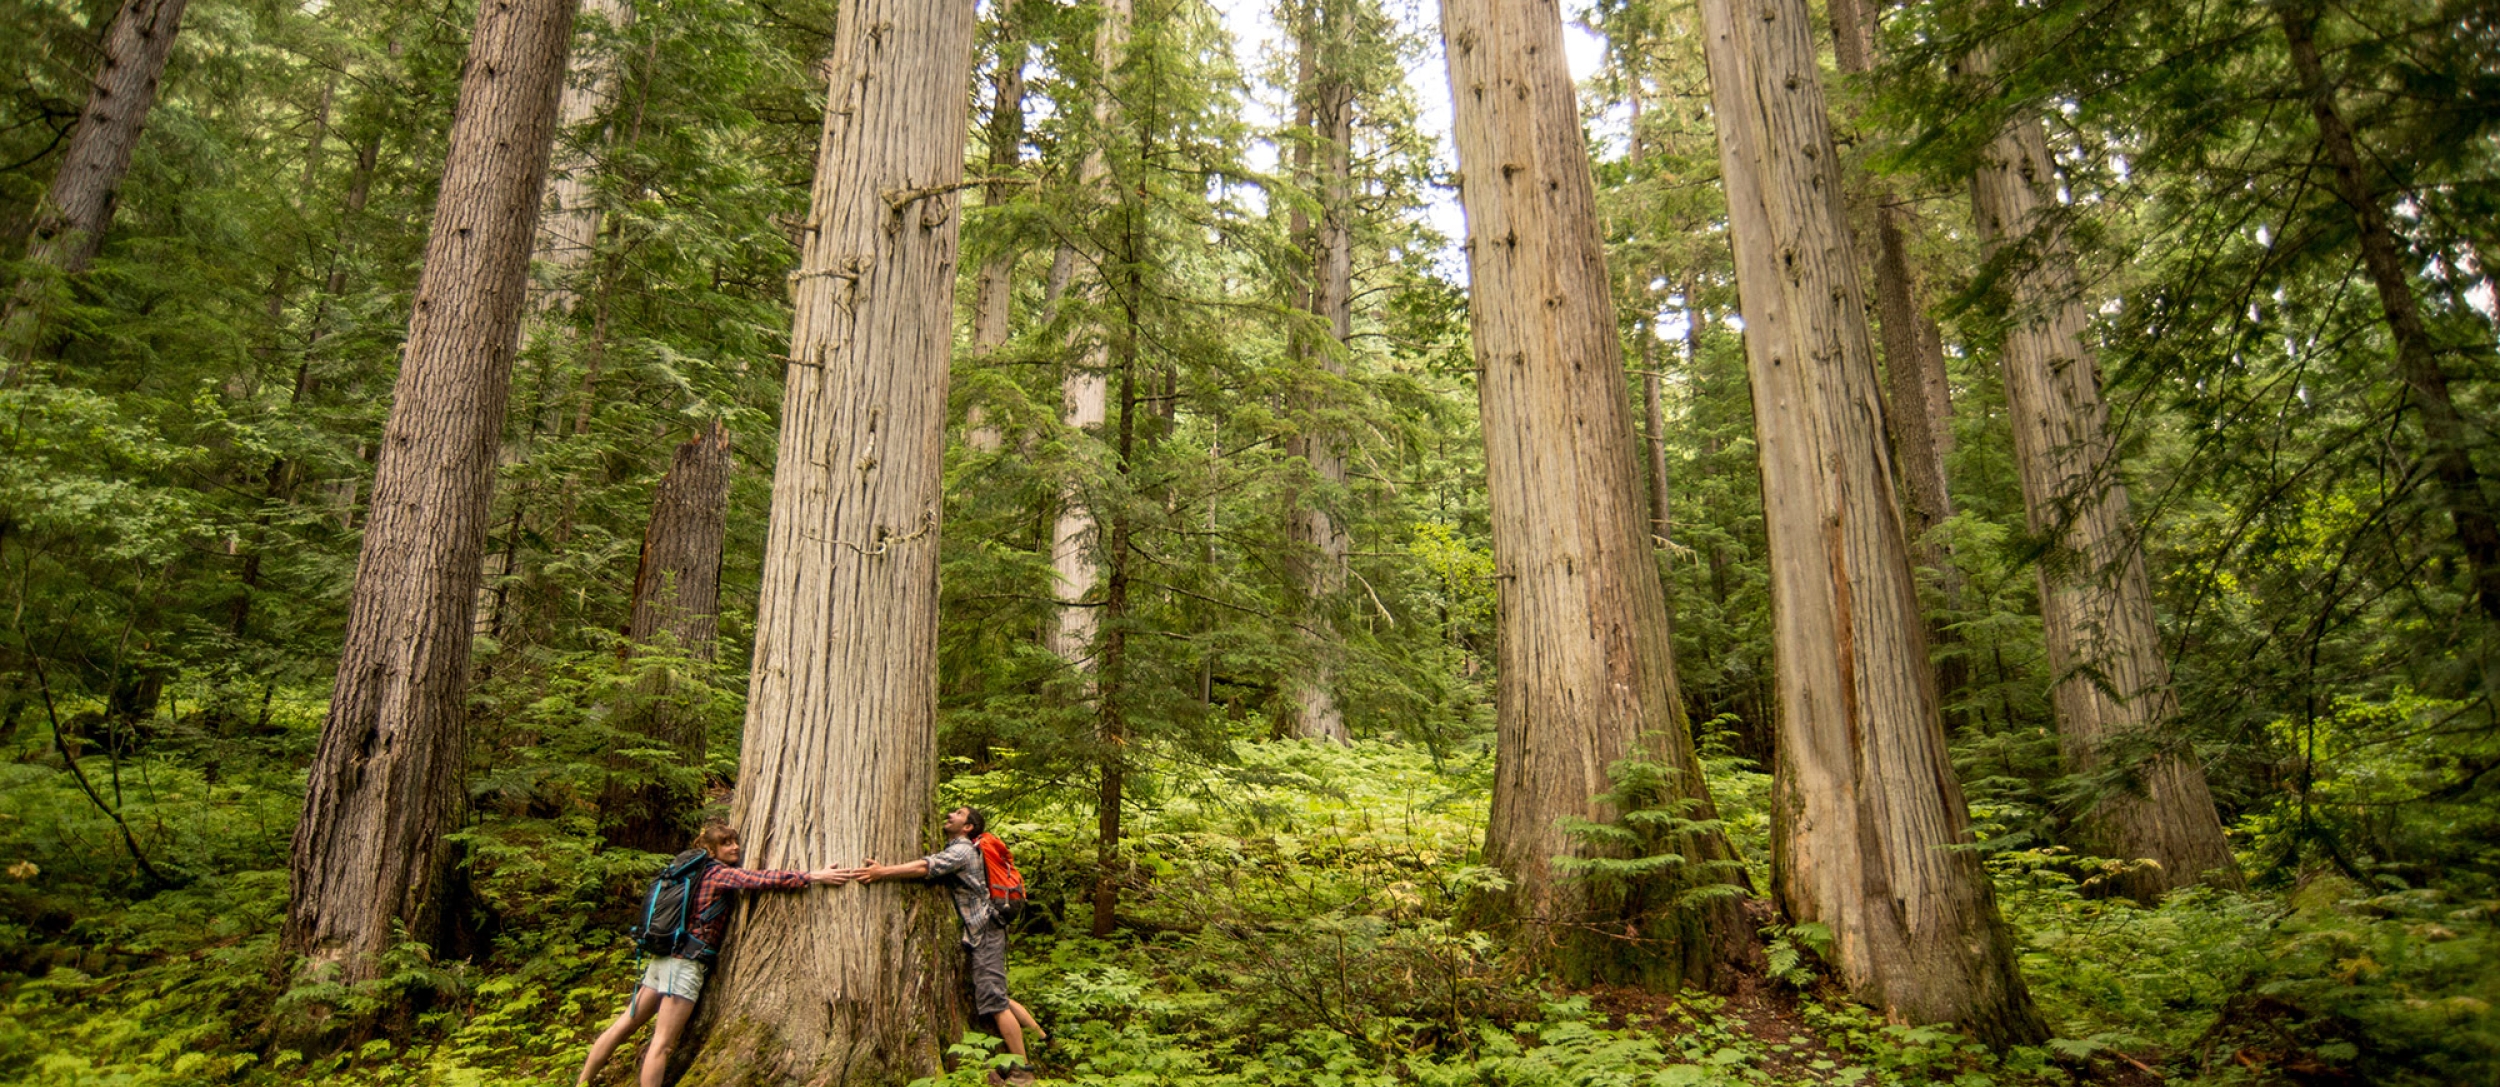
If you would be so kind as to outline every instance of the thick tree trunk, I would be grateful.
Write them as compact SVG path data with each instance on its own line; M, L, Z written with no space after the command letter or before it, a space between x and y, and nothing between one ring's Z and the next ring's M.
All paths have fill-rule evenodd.
M284 944L320 963L339 963L349 979L370 978L398 923L421 940L434 930L445 835L456 826L461 805L471 622L499 442L527 284L528 262L575 11L573 0L514 0L482 6L465 67L443 180L377 469L340 663L292 852L293 891Z
M594 256L603 221L594 186L600 164L595 149L560 143L551 172L535 256L542 272L532 295L533 336L553 338L569 344L575 331L570 316L580 301L581 281ZM614 104L621 74L619 57L610 41L594 49L576 49L559 108L559 140L577 133ZM584 353L584 367L570 434L585 434L595 410L595 388L605 343L604 328L596 330ZM584 13L599 20L613 33L627 28L635 18L630 0L582 0ZM567 479L561 503L565 511L556 534L560 539L570 531L573 481ZM594 322L605 325L605 295L602 287ZM597 143L604 147L614 136L613 130L600 132Z
M1935 583L1950 608L1959 597L1960 575L1949 548L1932 533L1953 514L1945 464L1953 441L1949 387L1938 329L1926 310L1919 280L1906 251L1917 224L1909 205L1881 178L1862 173L1850 179L1859 197L1875 207L1875 256L1873 274L1886 386L1885 418L1900 487L1906 530L1916 565L1936 572ZM1861 75L1872 71L1879 57L1875 12L1882 0L1827 0L1839 69ZM1953 705L1966 685L1967 669L1958 654L1938 653L1936 668L1941 704ZM1940 621L1927 623L1931 649L1945 651L1954 637Z
M1025 127L1024 104L1026 59L1030 49L1015 19L1015 0L1002 0L995 16L999 41L991 112L986 130L988 183L984 188L984 205L998 209L1013 197L1010 175L1020 166ZM974 309L973 352L975 360L984 360L1010 339L1014 271L1022 252L1015 245L1002 243L986 256L976 276ZM967 441L975 450L996 453L1003 445L1003 434L978 400L967 406Z
M3 385L18 381L27 363L41 351L43 317L59 278L84 273L101 249L124 180L178 33L187 0L123 0L101 43L101 59L84 106L57 172L34 221L25 256L28 273L19 281L0 316L0 347L10 368Z
M1314 373L1342 379L1345 372L1344 348L1352 333L1352 259L1348 201L1351 192L1352 88L1338 68L1350 14L1342 0L1320 0L1301 11L1299 88L1306 139L1296 150L1298 182L1315 192L1321 215L1315 224L1297 210L1292 226L1311 266L1307 312L1328 329L1325 342L1308 329L1296 335L1295 346L1302 365ZM1350 732L1334 692L1339 639L1328 605L1348 580L1350 539L1327 506L1346 484L1346 463L1333 434L1307 426L1287 439L1286 455L1302 458L1328 497L1299 496L1290 513L1290 535L1294 545L1294 572L1302 619L1299 671L1288 678L1292 735L1342 744L1350 741ZM1320 406L1305 402L1306 414Z
M533 315L543 329L561 321L578 296L574 279L593 254L602 216L592 190L597 161L581 149L567 147L554 157L534 253L546 277L532 295ZM611 48L583 48L574 51L559 106L558 129L559 139L594 121L613 101L619 77L618 58ZM618 31L632 23L634 13L628 0L582 0L582 14Z
M1861 174L1850 181L1876 210L1874 283L1887 382L1887 421L1903 492L1903 508L1915 556L1921 564L1949 573L1953 568L1945 551L1926 538L1929 532L1952 515L1944 460L1951 434L1943 357L1920 294L1920 283L1907 255L1908 240L1917 227L1910 209L1883 179ZM1872 71L1879 55L1872 6L1878 0L1828 0L1839 70L1862 75Z
M939 521L963 166L975 17L973 0L851 0L839 12L813 204L795 282L796 318L780 436L736 809L752 865L783 868L874 858L894 863L924 851L935 797ZM945 894L902 883L821 896L758 896L741 903L719 971L698 1012L702 1044L684 1084L889 1083L934 1073L940 1049L962 1024L954 996L955 922Z
M2018 265L2010 271L2013 314L2001 357L2017 464L2030 530L2053 548L2036 566L2061 748L2070 771L2087 774L2103 769L2108 745L2170 746L2131 771L2128 790L2097 803L2084 822L2089 846L2107 856L2158 863L2120 876L2115 889L2148 903L2168 890L2211 876L2233 886L2240 880L2200 764L2172 741L2178 704L2160 642L2148 577L2134 537L2128 493L2119 478L2093 353L2085 339L2090 322L2071 259L2052 215L2053 168L2040 122L2024 119L1998 134L1974 175L1974 202L1981 236Z
M733 459L726 427L716 419L704 431L681 443L657 488L638 563L626 635L635 653L656 647L706 665L713 660L717 636L720 567L722 563ZM698 795L657 785L618 791L603 804L618 841L652 852L674 852L688 837L680 815L700 803ZM680 685L664 672L644 682L637 698L637 729L659 745L675 750L680 766L700 766L707 745L702 716L683 703Z
M1604 847L1563 831L1564 817L1604 820L1618 814L1596 801L1618 761L1635 757L1667 768L1663 792L1651 802L1706 818L1711 810L1676 683L1665 599L1642 511L1636 441L1622 382L1622 357L1586 147L1563 50L1561 15L1552 0L1443 0L1442 14L1469 242L1471 321L1478 360L1498 589L1497 764L1485 855L1514 881L1508 896L1478 904L1487 920L1513 920L1532 931L1529 943L1569 976L1635 980L1658 987L1722 984L1751 953L1752 931L1735 896L1686 907L1677 893L1697 881L1724 879L1730 848L1717 833L1679 835L1670 848L1688 858L1683 873L1615 888L1556 870L1555 858L1605 855Z
M1883 437L1874 363L1805 0L1703 0L1703 23L1740 289L1771 565L1778 708L1774 889L1790 918L1830 930L1833 967L1850 992L1892 1016L1920 1023L1952 1022L1991 1042L2035 1042L2047 1033L2016 971L2012 943L1970 840L1964 804L1945 745L1904 532Z
M1919 564L1937 570L1952 596L1958 579L1949 549L1930 536L1934 529L1954 515L1944 460L1951 447L1951 409L1939 335L1921 303L1906 253L1907 235L1913 227L1906 207L1879 193L1875 273L1885 361L1887 429L1898 460L1906 525Z
M2375 193L2350 130L2339 110L2314 39L2317 11L2299 2L2276 4L2294 68L2319 129L2320 143L2334 172L2336 193L2353 215L2363 262L2378 296L2396 347L2395 370L2421 420L2429 460L2469 567L2478 602L2487 616L2500 620L2500 524L2471 457L2471 428L2453 398L2438 350L2422 318L2407 267L2411 263Z
M1079 486L1064 492L1051 539L1056 598L1060 601L1055 624L1046 634L1046 644L1057 656L1081 668L1094 668L1094 643L1099 624L1096 601L1088 601L1101 577L1093 547L1098 532L1095 517ZM1062 377L1062 420L1069 429L1090 434L1099 430L1108 416L1110 343L1106 332L1076 333L1084 354ZM1126 48L1133 11L1132 0L1105 0L1094 48L1105 85L1095 93L1092 109L1097 141L1108 140L1119 115L1111 82ZM1106 157L1098 143L1079 164L1078 190L1089 195L1113 196L1102 187L1108 172Z
M651 645L665 637L687 656L706 661L712 659L716 640L720 569L724 544L732 457L728 432L716 419L702 432L680 444L658 487L639 560L627 633L634 645ZM673 738L679 746L700 750L700 735Z

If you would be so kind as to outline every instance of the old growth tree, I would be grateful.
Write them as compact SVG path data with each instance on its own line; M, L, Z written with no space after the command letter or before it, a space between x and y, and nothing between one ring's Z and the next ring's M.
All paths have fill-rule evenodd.
M1566 831L1565 816L1602 821L1621 812L1598 798L1613 787L1619 763L1634 758L1660 767L1655 795L1639 799L1684 819L1708 819L1712 814L1675 677L1664 594L1653 560L1604 254L1576 98L1562 55L1560 14L1552 3L1446 0L1443 20L1467 224L1471 306L1500 604L1496 772L1485 854L1514 884L1484 908L1487 916L1520 925L1574 976L1636 978L1655 985L1717 984L1746 957L1750 939L1735 898L1693 893L1720 878L1728 847L1714 829L1669 834L1681 870L1638 877L1615 889L1565 871L1563 858L1603 856L1608 848Z
M971 1L875 0L844 5L837 26L816 182L794 283L797 297L736 814L752 865L784 868L912 857L929 844L935 775L940 491L974 21ZM929 1074L961 1013L953 999L955 921L946 898L910 885L879 885L835 899L824 893L759 898L743 904L698 1022L702 1049L684 1075L687 1083L893 1082Z
M526 290L528 264L573 26L573 0L512 0L481 5L452 127L451 143L388 424L384 428L342 653L294 844L286 944L353 981L371 977L400 929L421 939L431 934L439 913L447 834L458 825L465 798L464 764L473 603L480 582L487 512Z
M1860 999L1913 1022L1951 1022L1995 1042L2035 1042L2047 1032L2016 969L2011 941L1970 841L1962 792L1948 756L1902 518L1894 492L1863 294L1842 210L1840 174L1821 88L1809 12L1802 0L1704 0L1706 44L1743 310L1769 540L1779 693L1773 891L1790 918L1827 927L1839 978Z

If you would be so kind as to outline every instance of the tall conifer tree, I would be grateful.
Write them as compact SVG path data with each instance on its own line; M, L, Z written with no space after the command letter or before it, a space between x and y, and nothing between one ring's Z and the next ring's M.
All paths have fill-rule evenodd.
M1297 183L1316 200L1316 216L1297 207L1291 228L1308 270L1307 290L1296 288L1311 324L1298 327L1292 337L1297 364L1308 368L1315 379L1343 378L1352 324L1353 257L1351 232L1355 96L1349 56L1360 44L1366 15L1354 0L1305 0L1293 13L1297 69L1296 114L1300 137L1293 150ZM1330 508L1347 479L1342 439L1317 427L1290 435L1286 451L1307 463L1314 494L1305 494L1289 514L1295 551L1292 560L1305 636L1298 673L1288 679L1290 731L1305 738L1344 743L1351 737L1334 689L1337 658L1342 652L1327 602L1347 584L1349 538Z
M457 826L465 795L464 769L471 616L531 253L575 12L574 0L519 0L481 5L451 131L450 147L388 424L384 431L340 662L292 851L293 888L284 943L319 963L339 963L347 980L370 978L397 933L428 939L439 911L446 835Z
M177 38L188 0L122 0L102 39L99 63L75 130L35 219L25 256L28 270L0 310L0 384L14 384L31 358L41 350L42 324L54 278L83 274L102 248L125 176L157 95L158 85Z
M2054 205L2055 172L2039 120L2016 119L1991 143L1973 180L1973 202L1981 235L2008 262L2013 311L2000 358L2028 527L2052 546L2036 567L2061 748L2072 772L2093 774L2130 749L2152 747L2084 817L2091 847L2116 858L2154 862L2119 875L2117 889L2148 903L2166 891L2210 876L2229 886L2240 879L2203 771L2193 752L2174 747L2177 701L2154 612L2152 593L2102 399L2096 353L2087 342L2090 317Z
M1630 880L1620 889L1569 875L1556 859L1604 855L1609 848L1564 831L1566 818L1605 819L1618 811L1600 799L1622 761L1639 759L1660 769L1653 804L1690 819L1712 815L1674 673L1665 596L1652 556L1615 320L1589 161L1555 5L1514 0L1444 0L1442 14L1467 225L1470 308L1486 447L1499 606L1496 771L1484 854L1514 882L1508 893L1481 905L1488 917L1523 925L1527 940L1573 976L1627 978L1658 986L1722 983L1750 951L1751 934L1735 897L1694 897L1691 884L1715 879L1729 849L1715 829L1678 834L1670 850L1685 859L1681 873Z
M930 842L936 763L938 532L975 12L972 0L857 0L842 7L827 68L830 87L811 209L805 225L753 667L736 815L752 865L782 867L918 856ZM744 907L700 1011L701 1048L683 1083L899 1082L934 1072L942 1040L961 1029L952 980L957 954L952 914L914 884L872 886L836 901L824 895L764 897Z
M1894 496L1865 307L1841 203L1841 183L1823 95L1808 7L1802 0L1703 0L1706 45L1742 304L1769 544L1779 699L1774 799L1774 890L1791 919L1827 928L1839 978L1857 997L1910 1022L1951 1022L1995 1043L2033 1043L2047 1033L2016 969L2012 942L1971 842L1964 802L1946 747L1901 514Z

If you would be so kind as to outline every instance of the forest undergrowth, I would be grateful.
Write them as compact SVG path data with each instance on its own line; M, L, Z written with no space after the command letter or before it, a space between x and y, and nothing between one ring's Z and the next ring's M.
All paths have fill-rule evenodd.
M1294 741L1239 744L1230 763L1175 767L1128 842L1123 926L1106 940L1085 936L1093 843L1084 810L1033 803L1049 790L1017 773L958 766L946 799L989 806L1037 891L1011 960L1013 988L1053 1033L1035 1054L1047 1080L1077 1084L1557 1084L2485 1083L2500 1045L2489 1011L2500 992L2500 903L2431 889L2372 890L2331 872L2301 872L2246 893L2193 888L2150 908L2093 893L2109 867L2025 842L2023 803L1983 797L1975 805L2000 903L2019 937L2023 969L2057 1036L2045 1046L1992 1052L1947 1028L1890 1025L1843 997L1818 970L1816 931L1765 924L1766 968L1732 993L1664 995L1611 987L1572 991L1525 972L1505 942L1462 923L1467 894L1503 877L1475 863L1490 782L1490 756L1367 741L1346 749ZM202 759L216 740L173 731L140 756L87 755L82 787L39 727L20 731L0 769L0 970L0 1082L32 1084L509 1084L570 1082L594 1033L618 1010L638 966L623 934L631 901L660 858L603 846L591 816L561 811L483 814L462 837L465 903L440 953L410 940L374 983L288 987L276 930L284 910L293 785L281 770L290 744L310 742L318 710L278 705L256 756ZM1769 776L1723 752L1705 760L1724 823L1759 887L1768 879ZM161 882L151 887L83 787L119 791L121 812ZM955 1044L948 1084L978 1083L996 1040L976 1033ZM366 1025L325 1033L323 1017Z

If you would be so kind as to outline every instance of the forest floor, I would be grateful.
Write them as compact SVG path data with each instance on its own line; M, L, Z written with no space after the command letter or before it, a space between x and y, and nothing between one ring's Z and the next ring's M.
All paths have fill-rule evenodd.
M1119 932L1090 939L1080 882L1091 873L1090 812L1014 802L1036 790L1010 773L957 774L945 800L990 805L1041 902L1011 954L1011 986L1053 1033L1037 1055L1047 1081L1083 1085L1650 1087L1720 1084L2495 1084L2493 1006L2500 998L2500 905L2423 891L2371 892L2324 873L2256 892L2190 891L2150 909L2083 893L2094 868L2053 848L1999 850L1989 860L2029 984L2056 1037L2045 1046L1994 1053L1948 1029L1890 1024L1840 996L1813 967L1810 934L1765 925L1767 970L1725 995L1564 986L1526 971L1500 940L1457 923L1456 902L1491 875L1474 864L1489 774L1482 758L1440 759L1401 745L1242 744L1233 764L1170 775L1133 821ZM371 985L286 988L274 933L285 903L284 839L283 798L259 798L239 775L210 783L166 765L127 775L130 811L205 837L180 886L150 892L113 878L113 839L78 794L33 757L0 765L0 1045L0 1084L541 1084L569 1082L594 1035L620 1008L636 971L623 916L658 858L603 846L587 816L484 812L464 836L468 956L406 944ZM1731 840L1758 865L1767 854L1766 777L1724 757L1709 766ZM995 1041L975 1034L953 1048L955 1069L929 1085L977 1083ZM317 1008L353 1029L306 1024Z

